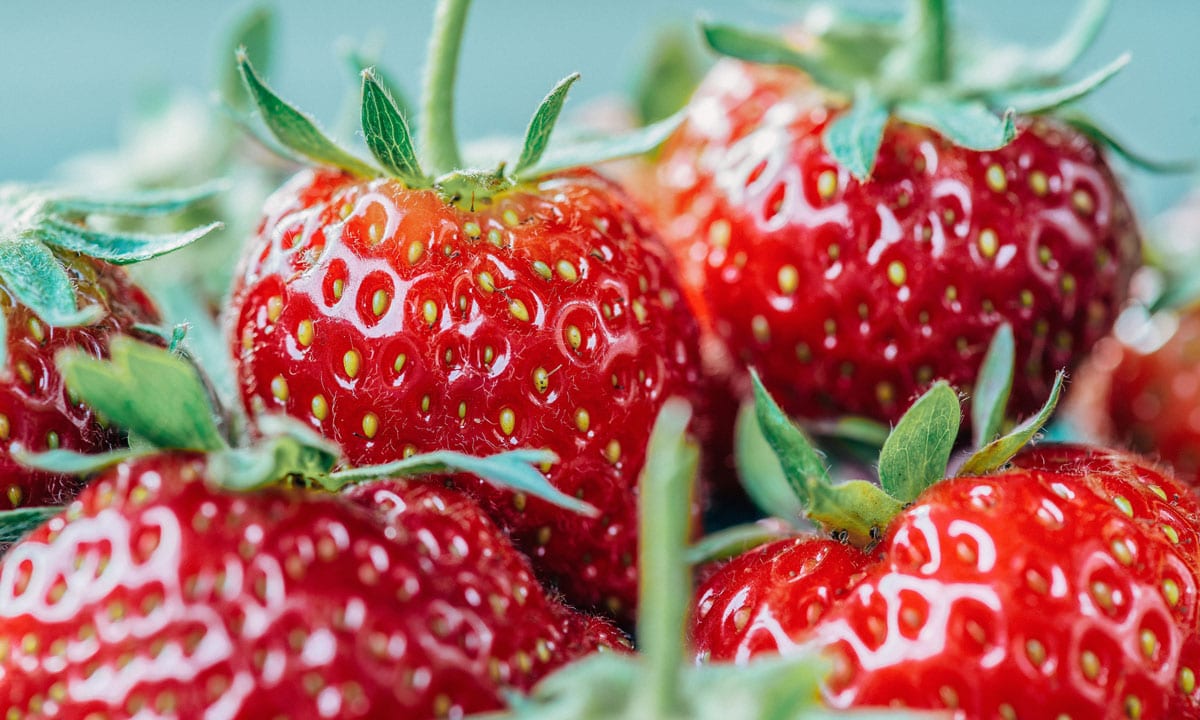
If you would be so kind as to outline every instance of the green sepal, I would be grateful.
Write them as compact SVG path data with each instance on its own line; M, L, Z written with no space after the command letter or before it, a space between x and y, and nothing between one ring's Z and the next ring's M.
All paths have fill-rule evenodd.
M692 720L832 720L843 717L858 720L897 720L920 717L899 711L858 712L848 715L823 708L819 690L832 664L814 648L795 657L759 657L746 664L718 663L679 667L681 701L669 714L653 713L640 701L636 691L645 686L647 672L642 654L596 653L570 664L541 680L528 697L515 699L508 711L471 717L475 720L644 720L648 718L674 718Z
M398 478L437 474L470 473L499 487L537 497L552 504L589 517L596 517L600 513L593 505L563 493L548 482L537 466L558 462L557 456L549 450L514 450L483 457L478 457L450 451L437 451L416 455L395 462L338 471L317 480L318 484L330 491L337 491L352 483L391 478Z
M809 519L822 525L833 534L860 546L872 545L892 518L902 510L903 504L872 483L858 480L833 485L822 460L799 429L787 417L766 391L756 373L752 372L756 415L763 434L777 456L788 482Z
M992 93L989 98L994 106L1010 108L1017 113L1029 115L1049 112L1074 102L1094 91L1113 77L1129 63L1132 56L1128 53L1124 53L1111 63L1079 81L1054 87Z
M1030 442L1050 418L1058 402L1066 374L1060 370L1057 374L1048 399L1038 412L1005 435L993 441L977 451L967 459L959 471L959 475L983 475L1002 467L1026 445Z
M890 427L874 419L858 416L846 416L826 421L813 421L805 424L806 429L813 435L818 437L850 442L873 447L877 450L881 448L890 433Z
M570 88L580 77L579 73L573 73L558 82L538 106L527 127L520 155L513 169L513 175L520 176L527 170L537 165L545 153L552 133L561 112Z
M381 174L378 170L342 149L322 133L312 119L274 93L256 73L244 51L239 50L237 57L238 67L246 87L267 128L284 147L318 164L334 166L361 177L376 177Z
M0 511L0 549L6 550L8 546L17 543L28 534L39 527L48 520L61 512L63 508L54 506L30 507Z
M379 84L398 111L405 118L410 131L414 130L416 117L413 105L401 86L393 80L391 75L380 68L376 58L379 53L377 46L365 51L353 43L340 43L338 49L338 53L354 75L355 79L360 80L364 71L370 69L374 80Z
M56 196L49 199L45 206L48 213L69 216L84 216L92 214L123 216L148 217L176 213L211 199L228 190L229 184L222 179L187 188L131 192L107 197L101 196Z
M822 86L847 93L854 87L852 83L825 66L820 59L799 50L776 33L753 31L729 25L701 20L700 26L702 34L709 47L719 54L754 63L789 66L801 70Z
M267 62L271 59L275 22L274 14L271 8L264 6L253 7L242 15L231 28L228 37L223 44L223 51L220 56L221 60L219 86L221 100L234 110L244 113L250 108L251 99L243 82L240 70L235 60L238 50L244 48L246 53L260 59L260 62Z
M372 67L362 71L361 123L368 148L387 172L411 188L428 187L430 180L421 169L407 122L383 85L378 80Z
M1196 160L1166 161L1156 160L1140 154L1118 140L1109 132L1098 125L1083 113L1075 111L1057 113L1059 118L1100 145L1106 147L1132 165L1151 172L1162 174L1181 174L1190 173L1198 168Z
M887 106L867 84L856 89L853 102L846 112L833 121L823 133L823 143L826 150L840 166L846 169L861 183L868 180L874 167L890 112Z
M904 503L910 503L924 490L945 476L947 466L961 423L961 407L957 396L946 381L939 381L921 396L902 416L881 450L879 460L880 484L889 495Z
M973 447L980 448L992 441L1000 431L1013 384L1015 363L1015 343L1012 328L1008 323L1003 323L996 331L986 353L978 374L971 401L971 412L973 435Z
M1046 48L1033 48L1018 46L983 47L981 52L959 54L957 79L967 90L979 90L993 88L1029 87L1056 83L1094 42L1108 16L1112 0L1084 0L1079 11L1056 41Z
M808 506L811 501L809 489L812 482L831 484L825 462L799 428L795 426L766 390L756 371L751 370L756 416L761 432L777 457L785 477L802 506Z
M152 449L140 448L138 449L122 449L96 454L91 454L62 449L58 449L37 453L32 453L14 448L12 455L19 464L32 469L56 474L81 477L90 476L126 461L153 453Z
M210 477L223 487L240 491L252 490L275 485L291 480L307 483L314 480L319 483L321 478L326 477L338 461L340 454L338 447L295 419L282 416L267 415L257 418L264 439L249 447L232 449L211 454L208 463Z
M122 231L112 232L99 231L49 217L43 220L38 230L34 231L35 236L44 243L67 251L80 253L118 265L132 264L164 255L187 246L210 233L223 227L223 223L217 222L182 232L158 234L142 234Z
M93 324L105 316L107 310L97 305L77 306L77 297L74 285L56 256L38 237L29 234L9 239L0 238L0 279L20 303L28 307L45 322L54 327L73 327Z
M735 445L734 460L740 483L755 506L768 516L778 517L791 524L800 527L806 509L790 484L782 468L778 457L764 436L756 414L755 402L747 400L740 408L735 423L734 441Z
M737 557L753 549L774 541L795 536L795 529L783 522L767 519L728 527L707 535L687 548L684 556L688 563L695 565Z
M626 133L588 139L578 139L557 148L552 144L547 149L539 162L514 176L518 181L529 181L560 170L594 165L605 161L648 153L658 147L676 130L686 117L686 111L681 111L663 120Z
M199 451L219 450L227 447L213 416L208 392L196 369L185 360L165 350L122 336L115 336L109 343L110 360L103 360L81 350L71 349L59 352L56 362L68 388L101 415L118 426L143 437L159 448Z
M697 55L693 36L679 27L672 26L656 34L650 54L641 65L641 73L632 94L640 126L664 119L684 108L700 81L703 71Z
M999 117L982 101L929 100L909 100L898 102L894 111L897 116L908 122L933 129L957 146L978 151L999 149L1015 139L1016 131L1012 112L1007 110Z

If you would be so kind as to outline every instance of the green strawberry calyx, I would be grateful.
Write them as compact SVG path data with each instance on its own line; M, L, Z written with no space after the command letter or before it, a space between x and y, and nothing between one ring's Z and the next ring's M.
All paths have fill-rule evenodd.
M74 327L95 324L107 314L103 307L81 303L68 269L70 255L77 253L119 265L144 261L183 248L222 226L217 222L180 232L148 235L98 227L95 221L102 217L115 219L176 214L223 191L224 185L218 182L187 189L136 193L105 197L78 195L56 189L16 184L0 184L0 282L12 301L26 306L50 327ZM7 367L5 314L0 312L0 369Z
M166 451L206 453L209 481L229 490L246 491L283 483L336 492L351 484L386 478L410 478L468 472L514 492L526 493L581 514L595 515L596 508L553 487L543 473L558 458L547 450L515 450L482 457L447 451L428 452L383 465L339 469L340 449L311 428L286 416L263 416L259 422L262 440L249 445L233 445L222 433L212 395L196 366L171 351L119 335L109 343L110 359L100 359L82 350L70 349L60 352L56 361L69 392L96 411L99 416L130 433L130 448L94 455L59 449L33 454L14 446L13 457L31 468L59 474L90 475L131 459ZM0 512L0 527L26 518Z
M1039 49L992 43L985 38L955 35L947 0L912 0L907 16L869 17L835 8L832 3L814 8L804 26L806 41L800 46L781 36L705 21L701 28L708 45L719 54L753 62L795 67L845 102L847 110L827 126L822 140L829 154L859 181L869 180L890 118L932 129L957 146L981 152L1007 146L1017 134L1014 118L1054 112L1079 131L1137 165L1159 172L1187 171L1189 164L1160 163L1138 156L1077 111L1059 111L1103 86L1130 62L1128 52L1078 81L1064 80L1065 74L1092 44L1108 14L1112 0L1083 0L1082 8L1063 34L1047 47Z
M749 496L769 515L799 523L807 518L833 536L861 547L874 546L891 520L926 489L946 477L949 462L962 419L959 397L946 381L937 381L913 403L884 440L878 456L878 484L868 480L833 481L819 452L769 395L756 374L752 372L755 426L739 428L739 468ZM973 451L956 471L956 475L983 475L999 470L1042 430L1058 403L1066 373L1059 371L1046 401L1036 414L1004 431L1005 413L1014 374L1015 350L1012 329L1006 323L998 329L986 353L972 396ZM765 444L778 462L777 469L762 464L751 466L744 456L760 453ZM744 543L753 540L753 533L746 529ZM697 558L705 559L703 551L694 550ZM709 540L710 546L721 547L717 540Z
M757 659L744 665L722 664L694 665L686 660L688 612L692 602L692 578L685 550L691 528L690 503L699 457L698 448L688 440L687 429L692 410L684 400L670 399L663 405L650 436L646 464L640 479L639 520L639 615L637 629L637 654L597 653L562 668L541 681L528 697L513 697L510 711L476 718L528 720L619 720L623 718L743 718L747 720L826 718L830 712L820 704L820 686L833 664L816 652ZM864 712L861 717L875 720L926 717L897 711Z
M362 70L361 124L366 144L375 162L369 162L338 146L320 130L314 120L278 96L257 73L244 51L238 51L237 63L251 99L271 135L290 152L317 164L334 166L360 178L392 177L411 189L435 189L446 201L470 211L506 190L558 171L595 164L607 160L646 153L661 144L683 119L680 113L620 136L576 138L567 143L551 143L551 137L571 87L580 77L575 73L561 80L540 103L528 124L518 156L490 167L473 167L464 161L454 130L454 85L470 0L439 0L428 55L418 137L415 142L408 122L392 92L373 68Z

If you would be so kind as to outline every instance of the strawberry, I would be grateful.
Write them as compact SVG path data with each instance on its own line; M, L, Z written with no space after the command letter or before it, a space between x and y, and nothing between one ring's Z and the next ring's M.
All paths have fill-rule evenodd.
M623 637L612 625L571 611L538 585L529 562L470 498L441 484L404 479L408 475L470 470L507 482L532 477L534 493L545 479L522 460L422 454L388 467L329 474L337 450L307 430L278 420L262 445L231 448L220 439L202 383L191 366L160 349L117 338L108 363L74 351L58 360L70 388L108 417L159 447L89 457L60 450L23 459L36 465L95 472L93 483L72 503L15 546L0 564L0 682L13 709L34 716L136 715L144 710L179 717L443 717L504 707L506 692L524 689L558 665L602 647L624 647ZM357 482L339 495L296 487L311 485L334 489ZM537 452L524 458L541 462L550 456Z
M1156 266L1145 270L1146 282L1137 284L1145 296L1157 289L1158 298L1141 297L1126 310L1111 336L1100 344L1073 384L1069 420L1086 438L1115 443L1155 457L1172 466L1177 476L1197 488L1200 484L1200 312L1196 299L1200 285L1194 271L1200 231L1200 193L1194 193L1160 220L1150 255Z
M773 572L789 555L787 545L768 546L708 579L710 595L728 600L707 610L715 619L694 626L697 647L712 646L712 658L744 662L754 655L823 647L836 664L824 690L828 704L838 708L878 705L955 710L961 717L1200 717L1195 671L1200 660L1200 635L1195 598L1200 572L1200 501L1174 476L1140 457L1116 450L1047 445L1016 454L1050 416L1062 377L1040 414L967 458L952 478L941 480L959 423L958 399L945 382L936 383L901 419L880 452L880 487L860 480L835 486L824 473L820 460L759 383L756 387L758 420L808 515L839 535L872 549L839 572L800 563L796 575ZM815 588L842 596L810 615L799 611ZM741 639L735 633L738 614L759 624ZM1003 394L988 396L982 384L975 399L999 405ZM995 381L998 363L987 363L986 380Z
M171 235L149 236L100 231L87 222L93 216L148 216L175 212L212 195L215 188L106 198L76 196L60 191L9 184L0 186L0 478L0 507L36 506L62 502L77 492L80 485L68 475L30 471L14 462L13 450L71 449L86 452L106 451L122 443L121 435L99 422L93 412L68 395L53 362L56 353L65 348L81 348L97 356L105 355L111 338L127 335L151 338L144 327L159 323L159 314L145 293L118 267L177 249L219 227L219 223Z
M851 545L827 538L799 536L765 544L739 556L713 573L699 586L695 596L695 613L691 631L696 658L701 661L722 660L743 662L762 652L777 652L791 644L791 638L800 636L834 605L843 601L850 587L860 580L869 556Z
M1052 54L1005 47L947 57L946 2L915 2L917 34L897 25L837 18L819 34L794 43L721 25L706 25L707 41L719 52L772 67L721 60L693 97L689 118L660 155L658 215L688 283L704 298L713 331L742 367L754 367L790 414L810 419L857 415L892 423L937 378L963 388L973 384L987 341L1002 322L1011 323L1023 365L1015 383L1013 411L1030 412L1049 391L1054 369L1074 366L1111 325L1139 256L1139 233L1129 204L1101 149L1096 127L1078 118L1069 122L1042 115L1103 83L1125 63L1125 57L1078 84L1059 85L1059 77L1100 20L1093 11Z
M0 567L0 647L6 648L0 674L10 706L33 716L158 713L182 717L321 717L448 716L503 707L505 689L526 689L549 669L615 641L620 634L603 624L586 635L565 633L586 625L538 586L529 565L478 507L458 492L434 485L396 481L359 486L345 500L297 491L262 491L246 495L214 490L203 482L210 468L200 455L173 454L134 459L105 472L67 509L10 551Z
M460 39L465 2L444 1L433 47L429 115L422 118L426 155L418 159L403 118L370 70L364 73L362 119L367 144L384 170L376 169L322 138L312 122L274 95L242 58L243 77L277 139L323 166L299 173L267 202L264 219L243 260L227 319L243 401L251 413L287 412L339 444L352 464L379 463L438 448L478 454L520 446L551 449L562 461L548 473L553 486L600 509L598 518L582 518L539 501L466 479L461 483L573 601L628 617L636 603L636 479L643 465L647 433L662 402L672 394L698 397L697 327L679 289L668 252L628 198L614 185L581 166L608 153L607 146L579 146L570 154L546 152L546 140L575 75L560 83L537 109L518 162L485 170L464 169L452 133L446 68ZM621 140L621 151L651 148L666 132L660 123Z
M1200 309L1193 307L1178 315L1175 330L1166 332L1166 340L1145 350L1129 345L1114 337L1106 338L1080 376L1072 418L1092 436L1104 438L1158 458L1172 467L1179 478L1196 487L1200 482L1200 394L1197 387L1200 355Z

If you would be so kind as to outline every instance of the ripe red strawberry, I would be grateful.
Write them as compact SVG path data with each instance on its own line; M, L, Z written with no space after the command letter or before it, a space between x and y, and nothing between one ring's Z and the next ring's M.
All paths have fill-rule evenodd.
M661 155L659 216L688 283L701 289L716 333L742 365L754 367L788 412L808 418L860 415L893 422L935 378L970 387L989 338L1002 322L1012 324L1022 365L1014 389L1014 411L1031 411L1048 391L1056 368L1073 366L1110 327L1139 256L1139 236L1131 209L1095 140L1073 125L1034 115L1082 94L1083 86L1045 90L1067 66L1023 49L1027 67L981 51L979 62L950 67L943 37L929 29L915 37L896 28L873 26L865 37L836 24L806 48L720 26L706 28L710 45L730 55L793 67L758 67L725 59L713 69L693 98L689 118ZM944 18L945 2L928 4L924 19ZM1115 64L1089 79L1089 89L1115 73ZM917 56L930 59L896 76L897 67ZM1017 118L994 116L987 108L1017 108Z
M244 76L267 121L282 141L330 168L302 172L269 200L260 232L247 251L228 317L242 398L251 412L282 411L302 420L341 445L351 464L380 463L436 448L481 454L516 447L549 448L561 459L548 475L555 487L600 509L599 518L582 518L539 501L465 480L463 484L572 601L628 616L636 602L636 479L643 465L646 437L660 405L669 396L698 394L697 326L680 292L668 253L631 202L616 186L583 168L577 155L557 165L543 145L573 77L558 86L538 109L519 162L486 171L464 170L451 136L449 116L425 117L436 178L422 172L402 118L370 72L364 76L363 121L367 143L390 177L331 145L316 153L291 131L300 115L272 94L243 60ZM438 31L439 37L461 33L461 16Z
M148 195L119 199L88 199L16 185L0 185L0 478L0 508L61 503L77 493L80 484L68 475L32 471L17 464L11 455L14 448L37 451L60 448L96 453L122 444L121 435L99 423L91 410L69 396L54 365L54 354L65 348L80 348L97 356L105 356L110 338L121 335L153 338L137 326L158 324L159 314L145 293L118 266L177 249L217 226L171 236L129 236L97 231L85 222L90 215L144 215L168 213L211 195L210 191Z
M869 555L848 544L825 538L802 536L772 542L745 553L723 566L700 585L695 596L695 616L692 622L693 649L697 660L733 661L744 662L761 652L777 652L792 645L792 639L808 629L834 605L843 601L850 587L861 579L863 570L869 563Z
M712 645L714 658L744 662L756 654L825 648L836 665L826 684L826 700L834 707L888 706L956 710L964 717L1200 717L1195 674L1200 658L1200 552L1200 501L1182 482L1143 459L1120 451L1053 445L1014 455L1048 418L1058 391L1036 417L968 458L952 478L940 481L958 426L958 399L945 383L938 383L915 403L886 442L880 454L880 487L862 482L834 485L824 473L818 457L758 384L758 420L808 515L829 529L875 548L860 580L821 571L771 577L775 563L736 562L708 580L708 589L727 599L724 614L759 619L765 630L738 639L721 620L709 620L696 646ZM798 612L814 585L844 593L817 618ZM778 546L767 546L756 557L768 557Z
M1158 224L1151 253L1162 293L1147 307L1131 305L1111 337L1105 339L1082 369L1073 386L1069 411L1071 423L1087 437L1131 448L1170 464L1178 477L1200 488L1200 306L1196 302L1198 284L1194 270L1196 250L1200 241L1200 194L1195 193L1166 214Z
M528 565L474 503L455 491L434 485L396 481L365 485L349 493L352 501L300 491L267 490L245 495L213 489L202 480L211 470L202 455L174 453L129 461L102 474L68 509L12 549L0 565L0 682L9 707L32 717L132 716L144 711L179 717L443 717L503 707L506 689L524 689L557 665L620 640L612 627L590 624L546 595Z
M1143 351L1125 344L1115 338L1106 338L1081 375L1075 391L1073 418L1090 434L1153 456L1170 465L1179 478L1194 486L1200 483L1200 309L1192 308L1179 315L1177 326L1165 342L1149 351Z
M930 708L959 708L969 717L1200 717L1195 674L1200 665L1197 594L1200 577L1200 504L1184 484L1140 458L1114 451L1052 446L1019 456L1013 470L982 478L958 478L934 486L891 525L883 547L885 559L818 623L812 639L832 647L840 662L829 684L829 701L836 706L888 704Z

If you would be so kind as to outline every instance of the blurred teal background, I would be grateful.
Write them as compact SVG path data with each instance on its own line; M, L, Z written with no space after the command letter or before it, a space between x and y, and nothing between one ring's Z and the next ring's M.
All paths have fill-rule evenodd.
M140 96L153 87L188 87L202 93L213 86L222 31L246 4L239 2L158 2L130 0L20 2L0 0L0 180L53 178L62 162L81 152L114 147ZM796 16L804 5L783 0L686 2L682 0L478 0L468 25L459 91L459 132L465 137L521 133L533 107L555 81L574 69L583 73L570 105L577 108L589 99L627 92L657 30L670 23L689 24L700 10L718 18L768 26ZM1080 66L1080 73L1097 68L1127 48L1133 52L1133 64L1084 105L1101 123L1143 154L1162 159L1200 157L1200 0L1117 0L1110 22ZM432 14L433 0L334 2L276 2L279 30L270 80L277 89L330 125L336 117L347 89L357 83L333 52L335 41L343 37L362 39L378 33L385 41L381 64L414 95ZM1051 40L1076 7L1066 0L961 0L954 6L961 21L1000 36L1033 43ZM1135 200L1147 216L1177 200L1197 176L1152 176L1125 167ZM901 8L901 2L864 1L853 5L874 9Z

